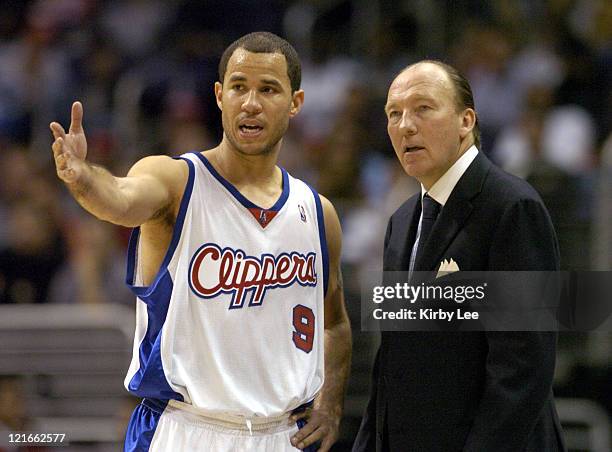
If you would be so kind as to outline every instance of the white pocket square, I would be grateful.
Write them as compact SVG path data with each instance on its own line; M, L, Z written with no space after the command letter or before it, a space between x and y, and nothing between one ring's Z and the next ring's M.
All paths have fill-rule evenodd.
M450 261L446 260L446 259L441 262L437 273L436 278L447 275L448 274L459 271L459 267L457 263L451 258Z

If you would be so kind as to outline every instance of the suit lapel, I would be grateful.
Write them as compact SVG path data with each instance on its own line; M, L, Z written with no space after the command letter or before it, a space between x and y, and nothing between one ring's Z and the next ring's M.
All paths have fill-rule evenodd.
M479 194L491 164L484 154L480 152L457 183L433 227L422 254L420 261L416 263L415 268L425 271L435 270L438 263L442 260L443 254L461 229L473 210L472 199Z
M409 266L410 257L415 238L421 211L420 202L420 191L418 194L409 199L400 211L398 217L393 219L393 233L392 231L393 241L388 248L392 249L399 250L398 258L398 262L390 262L388 270L401 271L407 270Z

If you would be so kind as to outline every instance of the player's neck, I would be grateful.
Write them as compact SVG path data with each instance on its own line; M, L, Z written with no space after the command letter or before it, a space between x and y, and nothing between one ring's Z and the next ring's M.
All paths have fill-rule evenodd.
M229 143L224 139L219 146L205 153L205 155L218 172L231 183L237 186L244 185L265 185L274 184L281 181L282 177L280 170L276 166L280 143L267 154L253 155L248 155L233 149Z

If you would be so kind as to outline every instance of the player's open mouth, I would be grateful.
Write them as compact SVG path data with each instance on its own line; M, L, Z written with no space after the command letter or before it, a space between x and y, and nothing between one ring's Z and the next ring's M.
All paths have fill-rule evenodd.
M239 129L242 135L247 136L255 136L259 134L263 129L263 127L259 125L255 124L241 124L243 125L239 125Z

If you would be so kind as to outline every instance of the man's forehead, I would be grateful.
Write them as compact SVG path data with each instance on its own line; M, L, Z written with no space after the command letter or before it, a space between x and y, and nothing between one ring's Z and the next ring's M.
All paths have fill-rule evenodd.
M287 63L284 55L278 52L272 53L257 53L248 51L243 48L237 48L233 53L229 59L226 74L229 75L236 72L254 71L276 76L280 79L286 78L288 82L287 67Z
M426 92L432 89L440 90L448 90L452 88L446 72L440 66L430 63L419 63L401 72L393 81L389 89L388 96L389 98L404 94L408 91L421 91Z

